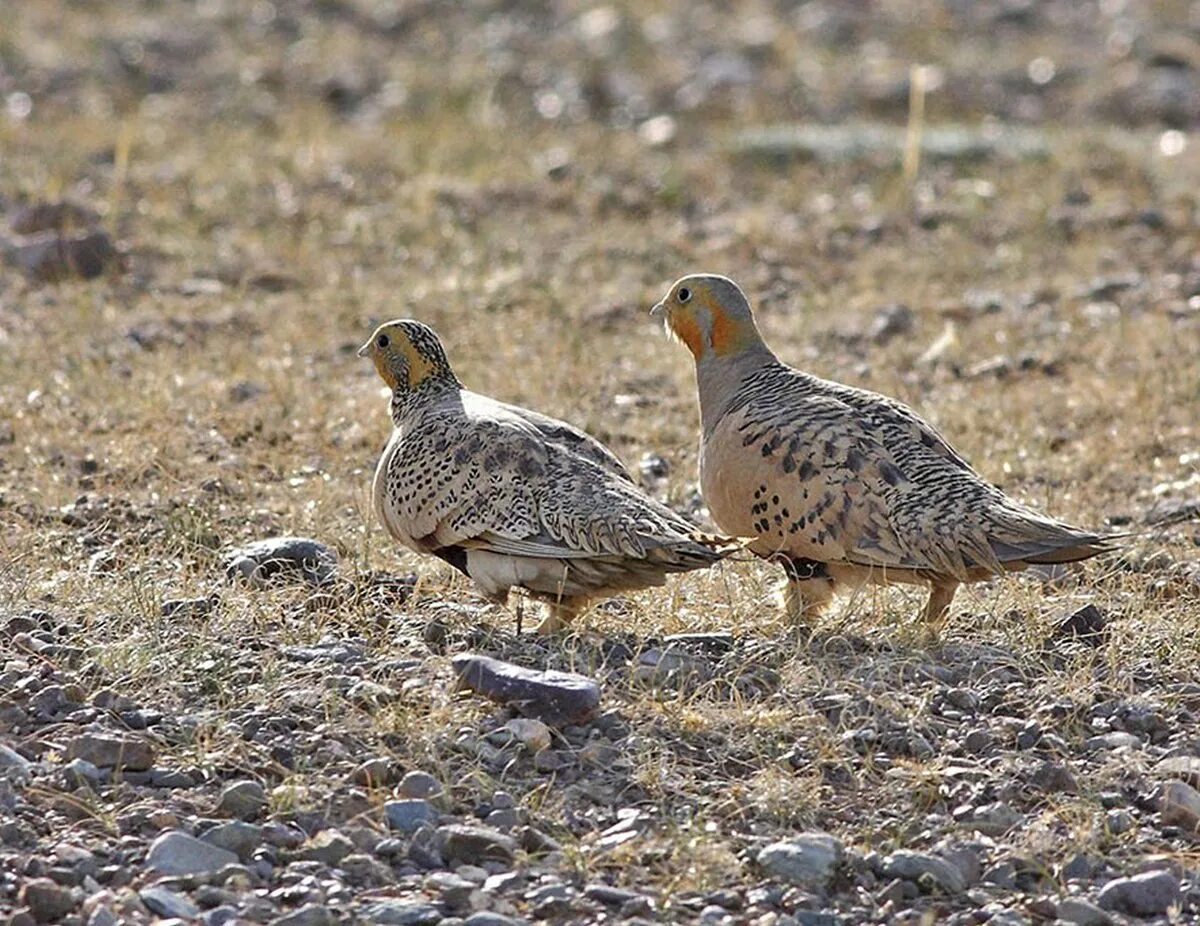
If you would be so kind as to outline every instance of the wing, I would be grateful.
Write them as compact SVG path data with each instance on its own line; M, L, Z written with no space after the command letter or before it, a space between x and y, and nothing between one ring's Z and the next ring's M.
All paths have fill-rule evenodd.
M639 491L627 478L556 439L549 438L518 416L457 415L427 416L403 440L391 459L385 485L384 521L398 538L427 553L456 548L516 556L576 560L614 556L632 560L668 559L672 556L700 556L715 562L718 544L704 539L688 521Z
M467 411L489 418L507 418L520 422L542 438L546 443L559 444L570 452L610 471L630 482L634 480L618 457L601 442L586 432L566 422L522 407L499 402L490 398L471 393L464 396Z
M735 472L735 460L745 464L736 498L717 494L722 504L748 507L751 529L759 538L754 548L762 556L778 552L828 562L942 574L964 579L977 571L1003 572L1004 564L1098 540L1095 536L1053 521L1010 499L980 477L933 429L900 403L866 401L872 394L843 395L844 386L830 391L811 377L779 379L768 401L742 403L709 439L726 472ZM717 517L726 531L741 532L748 525Z

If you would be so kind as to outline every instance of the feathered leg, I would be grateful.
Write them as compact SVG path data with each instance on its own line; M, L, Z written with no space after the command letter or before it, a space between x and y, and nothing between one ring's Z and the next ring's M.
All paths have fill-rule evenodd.
M832 600L835 590L835 581L829 575L825 564L813 560L786 558L782 562L787 580L782 589L782 605L787 616L796 624L807 624L819 616Z
M945 619L960 582L952 580L939 580L931 582L929 597L926 607L923 613L923 620L930 629L936 634L940 632L944 625Z
M541 635L546 635L556 633L562 630L585 609L588 600L582 596L560 598L555 601L546 603L547 615L538 627L536 632Z

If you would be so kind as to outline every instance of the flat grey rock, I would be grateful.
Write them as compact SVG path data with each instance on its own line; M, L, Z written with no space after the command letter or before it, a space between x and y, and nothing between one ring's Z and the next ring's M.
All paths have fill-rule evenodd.
M195 919L199 914L199 908L189 898L157 884L140 890L139 897L149 910L157 915L165 917L173 917L186 920Z
M238 857L234 853L205 842L179 830L173 830L162 834L151 844L146 861L147 867L162 874L173 875L205 874L217 871L227 865L238 863Z
M774 843L761 850L757 859L760 866L773 878L793 885L810 888L824 888L834 876L843 858L843 844L833 836L822 833L806 833L792 839Z
M936 856L912 851L897 851L884 860L884 873L891 877L918 882L924 877L931 879L940 889L950 894L964 893L968 886L965 876L959 869L945 860Z
M501 703L512 705L528 715L536 716L550 724L580 723L594 717L600 705L601 688L594 680L578 674L529 669L485 656L466 654L453 658L452 664L457 675L459 687L469 689Z
M1154 870L1130 877L1114 879L1103 886L1097 898L1100 907L1105 910L1113 910L1141 917L1159 915L1178 902L1180 891L1179 880L1168 870Z
M324 586L333 580L339 560L337 552L327 545L309 538L286 536L261 540L231 550L225 555L226 576L231 579L242 578L256 586L261 586L276 577L295 576L313 585Z

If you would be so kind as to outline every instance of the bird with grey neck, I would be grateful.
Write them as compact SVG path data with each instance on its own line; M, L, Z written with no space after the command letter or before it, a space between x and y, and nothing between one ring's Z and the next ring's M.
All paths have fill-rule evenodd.
M873 392L822 379L784 364L764 342L745 294L731 279L713 274L696 274L677 280L651 312L662 319L669 334L687 347L694 360L700 416L700 482L703 497L718 528L732 535L755 537L749 550L781 565L785 573L784 606L792 618L810 621L824 610L837 590L871 584L914 583L930 588L923 618L939 631L959 585L1036 565L1075 562L1110 550L1115 537L1070 526L1013 499L981 477L935 428L903 403Z

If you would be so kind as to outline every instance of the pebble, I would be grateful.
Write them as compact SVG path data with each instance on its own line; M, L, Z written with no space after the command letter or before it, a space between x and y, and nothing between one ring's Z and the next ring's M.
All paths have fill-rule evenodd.
M36 877L25 882L18 896L18 902L29 909L29 913L37 922L46 923L58 922L75 908L77 901L75 895L69 888L61 886L49 878Z
M823 888L830 882L842 860L844 852L842 843L833 836L823 833L812 832L803 834L792 839L771 844L760 851L757 858L758 864L772 877L800 887L813 888Z
M942 858L924 853L904 850L895 852L884 860L883 871L887 876L921 883L923 879L929 880L946 893L953 894L963 893L968 887L966 879L961 871Z
M337 921L336 916L329 908L316 904L308 904L293 911L282 915L271 920L269 926L333 926Z
M141 890L138 895L147 908L153 913L166 917L175 917L186 920L196 918L199 914L199 907L186 897L160 885L154 885Z
M1097 898L1099 906L1105 910L1113 910L1143 917L1162 914L1178 902L1180 891L1179 880L1168 870L1154 870L1126 878L1118 878L1108 882L1100 891Z
M594 680L581 675L550 670L542 671L526 668L485 656L463 654L453 658L452 663L460 688L469 689L499 702L515 706L525 714L535 716L550 724L581 723L594 717L598 711L601 699L601 688Z
M263 827L250 823L237 820L221 824L206 831L200 836L201 840L217 847L234 853L243 860L248 859L263 842Z
M1160 804L1160 814L1164 824L1176 826L1194 833L1200 827L1200 793L1184 781L1177 780L1167 782L1163 789Z
M330 829L319 833L297 851L297 857L308 861L318 861L330 867L336 867L343 859L354 851L354 845L352 841L339 831Z
M0 743L0 769L15 770L23 777L27 777L33 766L32 762L14 750Z
M174 830L161 834L151 845L145 862L149 868L162 874L173 875L209 874L218 871L227 865L236 864L239 858L234 853L210 844L179 830Z
M425 902L411 901L388 901L373 902L363 909L363 921L382 926L434 926L442 921L442 912L440 906Z
M259 816L266 807L268 800L264 787L258 782L251 780L241 780L228 785L221 793L216 809L218 813L224 813L246 820L251 820Z
M444 791L442 784L432 775L426 772L416 770L408 772L404 775L397 789L398 793L404 797L418 799L428 799L440 797Z
M376 757L363 762L352 771L350 777L352 782L367 787L381 787L393 779L394 764L391 760L380 757Z
M81 759L97 767L120 768L130 771L142 771L150 769L154 761L155 753L151 744L140 737L88 732L75 737L68 745L66 754L68 759Z
M1111 916L1102 909L1089 901L1081 898L1067 898L1058 903L1056 914L1058 919L1073 926L1109 926L1113 921Z
M529 750L535 754L549 748L552 739L549 727L541 721L534 718L514 718L506 723L504 729L510 733Z
M1105 817L1105 825L1108 831L1113 835L1120 835L1131 830L1136 825L1136 821L1129 811L1122 809L1113 809L1106 812Z
M1123 749L1137 749L1143 744L1141 738L1133 734L1121 731L1114 731L1109 733L1094 736L1087 739L1084 744L1085 748L1090 751L1101 751Z
M384 808L385 816L389 825L393 829L405 834L411 834L424 825L436 822L437 813L428 801L421 799L407 799L409 800L392 801L385 803Z
M312 539L300 537L277 537L254 542L230 551L225 556L226 576L231 579L240 577L259 588L277 576L289 575L296 576L313 585L324 586L334 578L339 559L337 552L329 546Z
M1200 756L1175 756L1161 760L1155 767L1155 772L1164 777L1177 778L1194 788L1200 787Z
M479 911L466 918L463 926L528 926L529 921L523 918L511 916L491 911Z
M486 860L510 863L513 859L517 846L513 838L489 827L460 824L452 824L439 828L438 833L441 852L445 859L451 862L476 863Z

